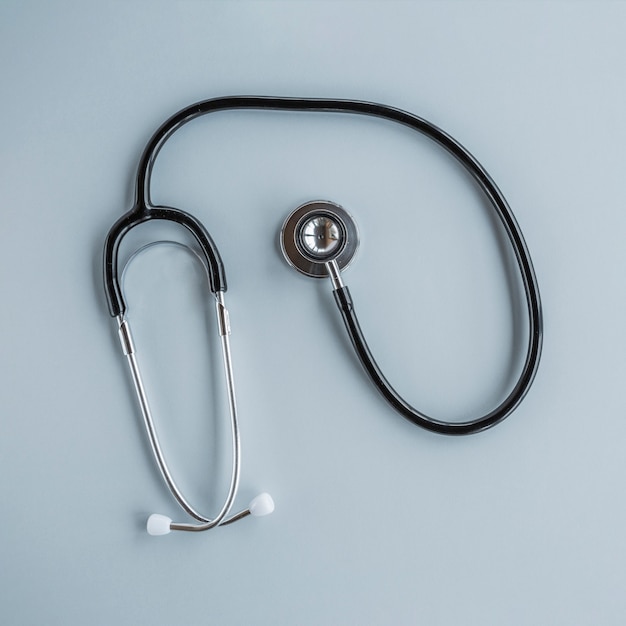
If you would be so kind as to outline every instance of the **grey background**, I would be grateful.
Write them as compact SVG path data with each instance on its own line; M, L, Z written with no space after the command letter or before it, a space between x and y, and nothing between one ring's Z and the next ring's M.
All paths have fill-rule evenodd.
M623 2L31 2L0 2L0 153L2 297L0 615L4 624L623 624L626 617L624 466L624 226L626 6ZM512 205L532 253L546 316L544 356L535 385L515 414L496 428L475 437L452 439L426 433L397 416L368 385L342 333L328 284L299 277L282 261L276 235L287 213L304 201L327 197L343 205L358 218L363 240L356 263L345 273L373 351L390 380L418 408L449 420L486 411L502 397L516 372L517 351L525 330L509 256L479 194L449 158L427 140L385 123L350 117L229 112L193 122L172 139L155 166L154 199L197 214L214 236L226 263L243 444L241 505L261 489L274 494L276 514L202 535L146 536L143 522L153 510L184 520L161 484L143 437L140 418L101 287L101 249L107 230L131 204L133 175L143 145L164 118L194 101L225 94L329 96L381 101L423 115L455 136L484 164ZM157 248L137 257L126 275L129 308L166 451L191 499L209 513L220 504L228 462L222 384L211 308L206 306L199 270L178 249Z

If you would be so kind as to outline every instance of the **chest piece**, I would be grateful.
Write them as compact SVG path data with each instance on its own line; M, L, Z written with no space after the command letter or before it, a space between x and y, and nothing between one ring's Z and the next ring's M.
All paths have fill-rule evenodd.
M358 229L351 215L339 205L328 201L313 201L302 205L293 211L284 222L280 234L280 243L283 254L288 263L298 271L310 277L323 278L328 276L326 263L335 260L340 270L348 266L354 257L359 244Z

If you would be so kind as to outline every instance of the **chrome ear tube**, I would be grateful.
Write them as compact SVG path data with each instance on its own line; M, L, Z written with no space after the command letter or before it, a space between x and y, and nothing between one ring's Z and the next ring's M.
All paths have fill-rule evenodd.
M112 277L107 293L112 312L117 310L116 318L122 351L126 358L152 453L165 483L179 505L197 523L178 523L163 515L153 513L147 521L147 532L152 535L162 535L174 530L198 532L229 524L250 515L258 516L270 514L275 507L270 494L263 493L256 497L247 507L234 515L230 515L238 490L241 470L241 452L239 426L230 343L230 328L229 315L225 303L226 280L220 256L215 244L201 223L184 212L175 209L159 207L153 213L135 209L118 221L110 231L105 244L105 254L111 254L110 272ZM123 238L133 229L152 218L181 225L192 235L201 251L198 255L189 247L173 241L154 241L137 250L131 257L129 262L144 249L161 244L177 245L189 249L200 261L206 272L209 288L214 297L218 332L220 339L229 410L229 417L232 445L232 460L231 475L226 497L218 513L213 517L205 516L189 503L176 483L168 466L160 444L139 364L129 322L125 317L126 306L123 294L123 269L118 268L118 251Z

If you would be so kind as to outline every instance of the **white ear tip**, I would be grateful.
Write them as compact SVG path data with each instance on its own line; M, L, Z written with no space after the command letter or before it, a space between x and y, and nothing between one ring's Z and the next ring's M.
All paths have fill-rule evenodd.
M261 493L252 500L248 508L252 516L258 517L271 514L275 508L274 502L270 494L266 493Z
M159 514L153 514L148 518L147 525L147 531L150 535L157 536L167 534L171 532L170 525L172 521L169 517Z

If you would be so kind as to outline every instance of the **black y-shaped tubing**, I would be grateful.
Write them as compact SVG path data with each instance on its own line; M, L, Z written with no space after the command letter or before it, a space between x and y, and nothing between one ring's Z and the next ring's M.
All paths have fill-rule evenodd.
M169 137L183 125L199 116L213 112L237 109L349 113L378 117L401 124L427 136L451 153L473 177L487 198L503 226L514 251L523 283L529 319L529 333L527 354L520 377L510 393L499 406L485 416L461 422L447 422L436 420L418 411L406 402L387 381L373 358L361 331L347 286L335 290L335 299L343 317L346 328L360 361L372 381L386 400L403 416L414 423L434 432L452 435L461 435L479 432L496 424L508 416L519 404L527 393L535 377L541 355L543 322L539 291L530 256L520 229L504 197L480 163L455 139L428 121L407 112L381 104L351 100L269 97L230 96L202 101L180 111L170 118L157 130L144 150L137 172L135 206L112 227L105 245L104 260L105 286L111 315L116 316L124 312L125 307L117 275L117 253L122 237L134 226L149 219L168 219L180 223L193 233L203 249L209 265L211 288L214 292L227 290L222 263L214 243L202 225L189 214L173 209L151 206L150 185L152 169L157 155Z

